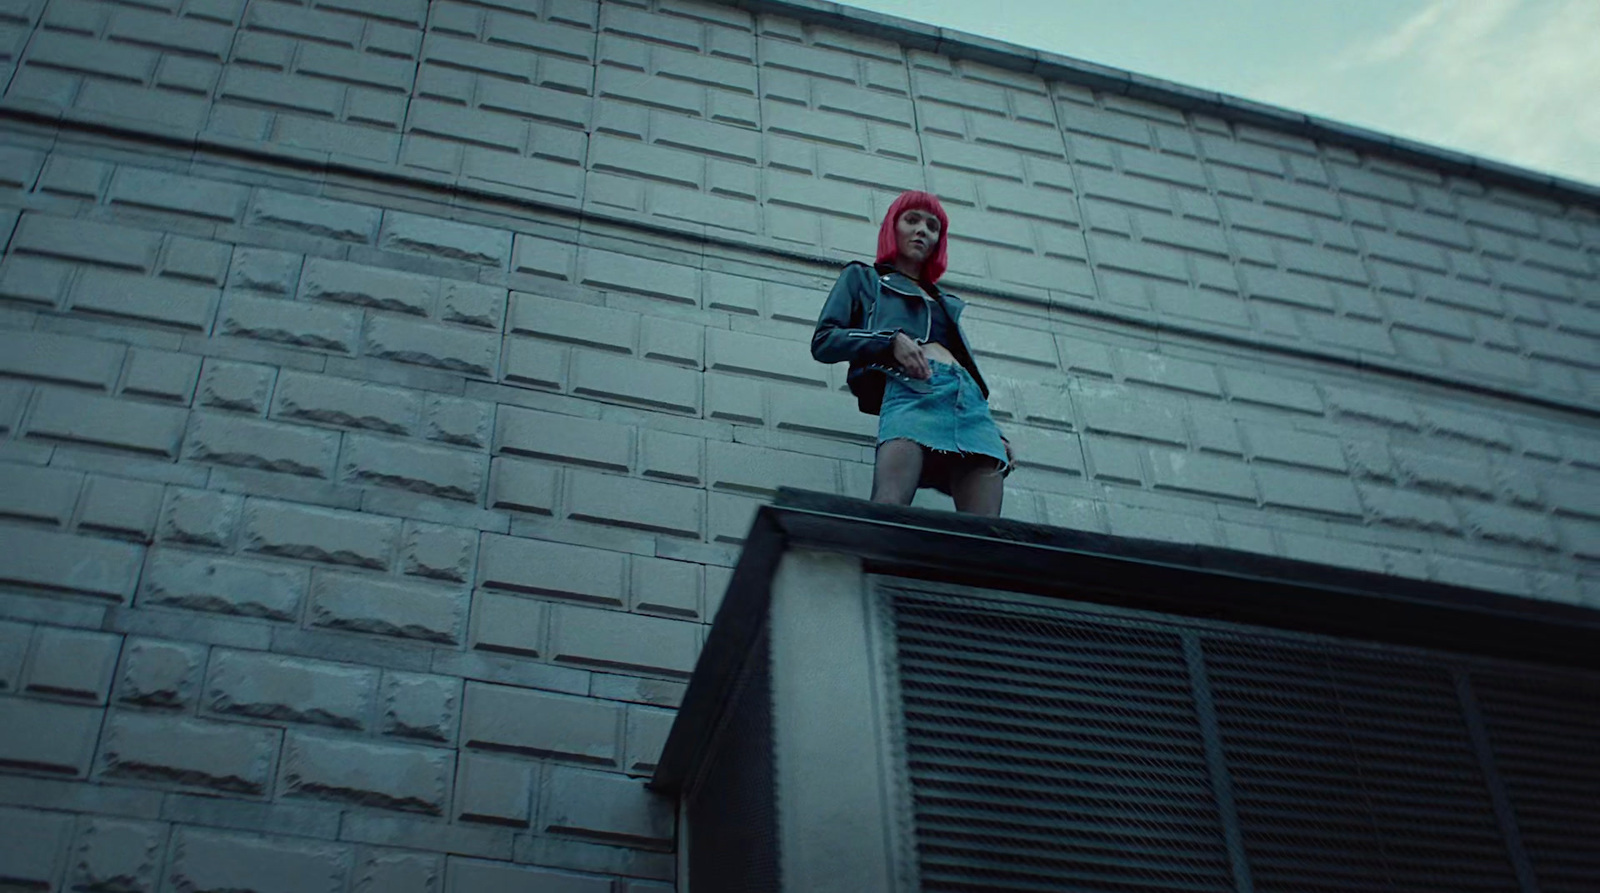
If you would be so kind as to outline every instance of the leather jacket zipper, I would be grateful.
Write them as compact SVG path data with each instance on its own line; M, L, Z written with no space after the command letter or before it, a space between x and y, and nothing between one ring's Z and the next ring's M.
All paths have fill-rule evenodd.
M922 300L926 317L925 336L917 343L926 344L931 336L931 318L932 314L930 300L926 293L919 289L918 295ZM911 297L911 293L903 291L895 287L887 281L888 276L880 276L881 285L898 294ZM873 311L876 312L876 306Z

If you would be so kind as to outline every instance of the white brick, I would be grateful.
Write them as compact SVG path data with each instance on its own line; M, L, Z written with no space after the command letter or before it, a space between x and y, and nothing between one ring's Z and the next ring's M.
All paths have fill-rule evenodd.
M701 381L699 372L657 362L641 361L581 350L573 352L571 387L574 394L693 415L700 412Z
M427 254L497 267L505 267L510 254L512 238L509 232L388 210L379 239L380 246L392 249Z
M90 387L103 391L109 391L117 380L127 349L122 345L33 331L0 331L0 375L11 376Z
M690 676L699 650L699 627L696 623L564 605L553 608L550 655L556 662L599 668L613 668L683 678Z
M378 677L378 670L255 652L218 650L212 655L205 697L205 709L218 714L286 722L305 723L357 731L371 727Z
M694 563L635 556L632 560L629 606L635 611L695 619L702 617L703 566Z
M103 633L42 627L35 632L31 657L25 675L24 690L32 693L100 704L105 703L122 644L121 636Z
M449 799L454 770L454 755L446 750L371 743L359 740L328 738L290 730L285 738L281 787L284 797L306 798L365 807L442 816Z
M580 282L599 288L631 292L697 306L700 298L700 272L689 267L595 249L581 249L579 253Z
M380 732L389 736L452 744L455 740L462 698L462 681L456 678L407 673L385 672L380 689Z
M396 520L377 516L255 499L246 502L242 550L283 557L350 565L373 569L387 569L392 562L401 524Z
M7 697L0 700L0 766L81 778L88 772L105 711L100 707L59 704L38 700Z
M511 333L538 337L624 353L632 353L638 340L639 314L616 310L577 301L556 299L523 292L512 292L508 329Z
M494 375L499 357L500 340L495 334L432 324L374 314L369 317L365 335L365 352L369 356L401 362L434 367L486 378Z
M242 794L259 794L265 792L275 765L281 732L276 729L172 717L123 712L112 714L107 721L99 758L102 774L115 778L139 779Z
M84 481L84 474L54 468L13 465L0 465L0 516L45 522L55 527L63 527L70 519Z
M640 470L645 476L698 484L702 479L704 443L700 438L646 429L639 432Z
M488 504L492 508L513 510L552 516L557 505L560 476L559 469L538 463L497 456L492 462Z
M620 706L602 701L468 681L461 739L464 747L517 753L613 767L621 761L620 740L624 715Z
M546 620L549 606L546 602L488 591L480 591L473 596L471 647L480 650L532 657L542 656L544 649Z
M176 890L249 890L255 893L338 893L346 888L350 872L348 847L338 844L309 842L301 839L267 837L257 834L232 834L182 827L175 831L169 873Z
M379 578L318 571L314 578L309 616L310 625L337 630L450 645L458 644L462 639L468 604L468 595L459 589L425 584L392 582Z
M258 415L264 412L276 378L274 367L207 359L200 377L198 404L220 410L241 412Z
M41 388L27 420L27 435L34 438L114 448L171 459L176 457L188 414L186 409L128 402L85 394Z
M487 472L486 456L448 448L427 446L410 441L354 434L346 434L340 465L341 479L348 483L405 490L436 498L476 503L482 492Z
M482 539L479 566L479 585L491 588L570 598L619 606L624 603L625 557L619 553L581 546L491 534L485 534Z
M404 435L412 433L417 429L421 400L414 392L353 380L285 370L280 376L274 396L272 415L279 418Z
M122 603L130 597L144 553L143 546L17 527L5 530L6 548L0 550L0 581L27 586L91 596Z
M167 838L167 828L164 824L103 818L85 821L74 848L69 877L71 886L77 889L116 889L155 890Z
M154 550L142 579L139 601L143 605L153 605L284 621L297 621L308 585L308 572L300 567L209 556L175 550Z
M565 506L570 518L674 535L698 537L702 528L704 493L701 489L574 469L565 473L567 488Z
M827 367L814 361L810 356L808 347L804 342L753 335L721 329L712 329L707 332L706 363L709 369L804 384L827 385ZM1055 351L1051 345L1052 363Z
M613 423L501 405L497 411L494 445L497 453L546 459L626 472L632 465L633 433L631 428Z
M832 460L801 454L721 441L707 443L707 481L716 488L754 494L771 494L783 486L834 493L838 486L836 463Z
M642 779L562 767L552 769L542 790L541 823L545 832L576 834L619 844L665 846L673 839L673 815L669 803L647 791Z
M527 761L469 753L461 756L456 778L454 815L459 821L477 822L521 828L529 825L531 817L531 796L537 764Z

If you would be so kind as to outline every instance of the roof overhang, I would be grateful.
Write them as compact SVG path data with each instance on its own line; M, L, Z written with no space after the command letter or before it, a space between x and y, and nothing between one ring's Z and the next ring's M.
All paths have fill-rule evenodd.
M751 646L766 622L772 578L785 553L798 548L859 556L868 571L1183 616L1557 666L1600 670L1600 611L1579 606L1214 547L1143 540L935 510L887 506L839 496L783 488L776 502L759 509L659 763L651 786L676 793L693 771Z

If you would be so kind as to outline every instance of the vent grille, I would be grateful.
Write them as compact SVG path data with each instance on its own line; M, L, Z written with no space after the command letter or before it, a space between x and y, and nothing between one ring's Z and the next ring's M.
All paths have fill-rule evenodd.
M1190 696L1182 642L1174 635L1068 617L1003 611L994 604L899 594L894 601L906 743L913 791L922 890L1219 891L1233 889L1198 721Z
M1360 652L1253 638L1207 638L1203 647L1242 834L1256 890L1262 893L1328 891L1460 891L1516 889L1517 883L1451 675L1444 667L1365 655Z
M1237 891L1241 893L1469 892L1596 893L1600 881L1600 675L1214 623L884 586L892 610L918 872L925 891Z
M1545 893L1593 893L1600 888L1600 680L1589 678L1546 678L1539 675L1519 676L1488 672L1474 674L1473 682L1500 776L1505 786L1520 836L1540 888Z
M776 893L779 889L778 843L776 830L773 728L770 688L770 656L768 636L764 631L755 643L726 706L723 724L713 737L712 748L703 764L707 771L687 799L687 821L692 834L689 844L689 877L696 893Z

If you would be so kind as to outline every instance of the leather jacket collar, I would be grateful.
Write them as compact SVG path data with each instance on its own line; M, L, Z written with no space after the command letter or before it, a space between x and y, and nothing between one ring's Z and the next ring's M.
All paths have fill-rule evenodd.
M932 296L942 296L942 292L935 285L919 283L890 264L881 263L874 265L874 269L879 275L881 283L892 290L910 297L921 298L924 293Z

